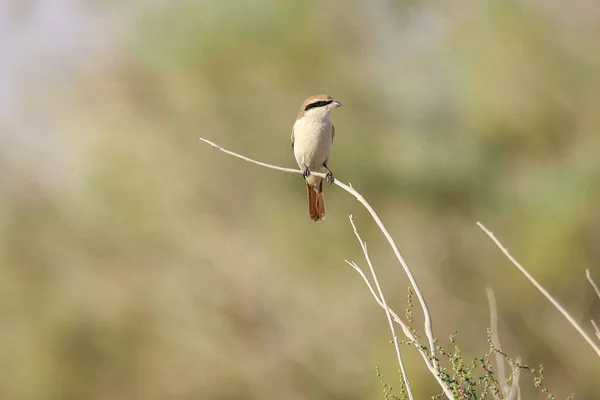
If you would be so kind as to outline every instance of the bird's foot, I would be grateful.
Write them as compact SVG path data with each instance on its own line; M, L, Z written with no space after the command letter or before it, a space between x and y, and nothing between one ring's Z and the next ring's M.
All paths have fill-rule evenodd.
M302 174L305 179L311 174L308 168L309 167L306 167L303 172L303 174Z
M335 179L331 171L328 171L325 178L327 182L331 183L330 184L334 183Z

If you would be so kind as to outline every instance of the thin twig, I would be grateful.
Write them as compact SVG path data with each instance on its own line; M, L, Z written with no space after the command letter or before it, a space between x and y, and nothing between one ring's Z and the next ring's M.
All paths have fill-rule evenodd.
M521 396L520 395L520 389L519 382L521 369L517 366L521 364L521 357L516 357L515 364L512 369L512 384L506 400L514 400L516 396L516 398L520 400Z
M600 289L597 285L596 283L591 276L589 269L586 269L586 277L592 286L596 293L599 298L600 298ZM600 340L600 330L598 326L594 320L592 318L591 322L595 332L596 337Z
M502 351L499 335L497 306L494 293L492 287L487 287L486 292L488 300L490 315L490 319L491 339L494 347L500 351ZM507 388L507 379L504 361L505 361L500 353L496 352L495 356L498 374L499 379L501 383L502 393L505 397L508 391ZM493 397L496 397L495 393Z
M550 294L547 290L543 288L527 270L519 263L516 260L493 234L492 232L487 229L484 225L478 222L477 225L485 232L512 263L516 267L528 278L531 282L563 315L568 321L588 343L600 357L600 348L574 319Z
M440 372L438 363L435 352L435 344L433 326L428 306L420 289L408 264L398 248L394 240L375 211L359 192L355 190L350 186L343 183L336 179L334 183L341 188L355 197L365 208L370 214L386 238L394 253L403 268L418 299L424 314L424 330L428 339L430 356L437 374ZM296 169L285 168L257 161L223 148L213 142L203 138L198 139L225 153L244 160L251 163L268 168L291 173L301 174L304 172ZM317 176L325 178L325 174L311 171L311 174Z
M499 352L495 352L496 363L498 372L498 377L501 383L502 397L508 400L514 400L517 395L517 390L518 388L520 369L514 365L511 373L512 377L511 382L509 386L505 368L505 358ZM494 292L491 287L487 287L486 290L490 312L490 326L492 333L491 339L493 344L496 349L502 352L502 348L499 335L498 318L497 305ZM495 398L499 398L496 394L492 393ZM521 362L517 361L517 365Z
M381 301L383 305L392 335L399 366L407 393L410 400L414 399L404 364L402 358L398 338L390 312L390 310L387 304L374 268L368 252L366 242L363 241L354 222L352 215L350 215L349 218L352 227L361 247L375 283Z
M347 260L343 260L355 270L356 270L365 282L376 302L383 308L385 307L379 298L371 284L366 275L362 270L355 262ZM388 308L395 322L397 322L401 327L404 333L415 346L418 342L412 333L392 308ZM429 363L429 358L427 357L424 359Z
M600 330L598 326L594 320L590 320L595 332L596 337L600 340Z
M594 289L598 297L600 298L600 289L591 276L589 269L586 269L586 277Z

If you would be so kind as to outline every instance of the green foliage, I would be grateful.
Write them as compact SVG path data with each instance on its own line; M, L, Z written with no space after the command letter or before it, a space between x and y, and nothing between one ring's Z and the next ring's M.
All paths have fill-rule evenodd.
M439 355L436 359L440 364L440 379L445 383L455 399L476 400L490 398L504 399L508 394L507 390L513 382L516 374L524 371L529 373L532 379L533 386L546 395L548 399L556 400L556 396L549 390L544 381L544 367L532 368L517 361L496 347L494 343L492 330L488 327L487 332L488 349L482 356L473 358L471 361L467 361L457 340L458 336L457 330L449 337L449 343L452 347L452 351L447 351L436 338L436 350ZM400 386L398 395L394 394L392 387L387 384L380 370L376 368L377 375L381 382L384 394L384 400L405 400L409 398L400 372ZM416 342L402 341L403 345L412 345L428 352L428 348L419 342L416 330L412 325L413 320L408 318L412 313L414 306L412 302L412 289L409 285L407 298L408 306L406 311L407 317L407 326L416 338ZM499 354L503 361L507 363L511 370L506 382L499 382L496 369L499 365L495 366L490 359L495 354ZM443 392L430 397L434 400L447 398ZM571 394L565 400L572 400L575 396ZM521 390L518 383L515 390Z
M449 388L455 399L475 400L490 398L492 394L499 399L504 399L506 394L501 388L502 385L511 384L514 378L514 373L518 370L530 373L534 387L546 394L548 399L556 399L555 395L549 390L544 381L544 369L541 364L537 369L519 363L495 347L491 338L492 332L488 328L488 337L489 349L483 356L475 358L469 362L466 361L457 342L457 331L449 337L449 341L453 346L453 352L447 352L441 345L437 345L437 350L441 356L438 361L448 363L448 367L440 367L440 378ZM402 378L400 373L400 386L398 395L394 394L393 388L386 383L383 376L377 367L377 375L380 379L384 394L384 400L407 400L408 396ZM496 374L495 367L489 358L495 353L499 353L513 370L506 382L499 382ZM432 396L432 400L446 398L445 393L441 393ZM570 400L574 398L573 393L565 399ZM425 349L426 346L418 345Z

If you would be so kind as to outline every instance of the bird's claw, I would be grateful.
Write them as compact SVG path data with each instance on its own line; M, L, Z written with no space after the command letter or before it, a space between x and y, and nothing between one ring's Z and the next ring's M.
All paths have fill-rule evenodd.
M327 182L329 182L331 184L335 181L334 177L331 171L328 171L325 178Z
M305 179L309 176L310 176L310 172L308 168L308 167L304 169L303 174L302 174Z

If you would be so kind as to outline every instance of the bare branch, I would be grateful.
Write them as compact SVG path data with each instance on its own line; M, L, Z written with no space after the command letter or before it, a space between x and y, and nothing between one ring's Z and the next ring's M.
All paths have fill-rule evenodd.
M218 145L213 142L203 138L198 138L202 141L223 152L230 155L241 159L254 164L268 168L290 173L302 174L303 172L297 169L280 167L254 160L239 154L226 149ZM311 170L311 174L325 178L325 174L313 172Z
M435 346L433 326L428 306L420 289L408 264L398 248L394 240L375 211L359 192L350 186L343 183L336 179L334 183L341 188L355 197L365 208L370 214L375 221L386 238L394 253L403 268L418 299L424 315L424 330L428 339L430 356L437 374L439 374L439 367L435 352ZM215 143L203 138L198 139L225 153L254 164L268 168L291 173L302 174L302 171L294 169L280 167L254 160L223 148ZM325 178L325 174L311 171L311 174L317 176Z
M600 290L599 288L591 276L589 269L586 269L586 277L594 289L598 297L600 298ZM592 325L594 329L596 337L600 340L600 330L598 326L594 320L591 320Z
M591 323L594 329L595 333L595 334L600 341L600 330L598 326L594 320L592 318Z
M553 298L547 290L543 288L527 270L519 263L516 260L493 234L492 232L488 230L485 226L478 222L477 225L485 232L512 263L516 267L521 271L542 294L549 300L578 332L588 343L600 357L600 348L583 329L567 311L563 308L561 304Z
M600 298L600 289L595 282L591 276L589 269L586 269L586 277L594 289L598 297Z
M365 282L370 291L372 295L380 306L384 309L384 306L365 274L359 266L353 261L344 260L345 262L358 272ZM412 343L416 345L418 343L415 337L404 323L400 318L394 311L394 309L388 308L395 322L397 322L401 327L405 336L407 336ZM426 356L425 360L428 362L429 360Z

